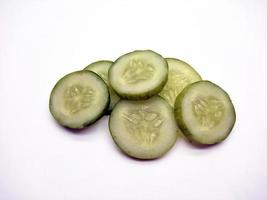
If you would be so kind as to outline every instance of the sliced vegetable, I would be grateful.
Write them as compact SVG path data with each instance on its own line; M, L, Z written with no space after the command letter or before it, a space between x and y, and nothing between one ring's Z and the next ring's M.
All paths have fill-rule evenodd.
M109 95L108 88L102 79L98 75L90 71L85 70L81 71L77 71L69 74L60 79L54 87L51 93L49 105L51 113L57 122L63 126L79 129L93 123L102 116L105 112L109 104Z
M167 100L169 104L173 107L174 107L175 100L178 94L188 85L194 82L202 80L199 74L188 64L183 61L173 58L166 58L169 67L168 80L166 84L162 90L159 94L161 96L166 100Z
M112 87L121 98L136 100L146 99L160 92L164 86L167 81L168 69L168 65L165 59L160 55L150 50L140 50L138 51L134 51L119 57L111 67L109 71L109 77L110 83Z
M162 98L158 96L155 96L147 100L133 101L125 100L121 100L117 103L112 112L109 121L109 126L110 132L114 141L123 152L132 157L143 159L154 159L160 157L170 150L175 143L177 136L177 125L174 116L172 107Z
M175 105L175 116L180 128L187 138L191 141L195 143L204 144L213 144L218 143L224 140L230 133L235 123L236 118L235 111L234 107L228 94L221 88L213 83L206 81L199 81L188 86L179 94L176 100Z

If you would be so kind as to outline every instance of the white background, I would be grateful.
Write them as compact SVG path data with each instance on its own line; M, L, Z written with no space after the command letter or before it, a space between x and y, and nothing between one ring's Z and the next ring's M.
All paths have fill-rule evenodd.
M174 1L110 0L82 1L0 0L0 159L0 200L179 200L193 199L240 200L267 200L267 43L267 1L261 0L241 1L191 1ZM190 63L203 77L216 83L222 87L230 94L237 112L237 121L231 135L221 144L207 148L194 147L180 138L173 149L163 158L152 161L140 161L129 158L120 152L113 143L107 128L108 117L104 117L94 125L80 132L71 132L57 125L49 113L48 104L50 91L59 78L70 72L81 69L91 62L101 59L113 60L122 54L136 49L151 49L167 57L176 57Z

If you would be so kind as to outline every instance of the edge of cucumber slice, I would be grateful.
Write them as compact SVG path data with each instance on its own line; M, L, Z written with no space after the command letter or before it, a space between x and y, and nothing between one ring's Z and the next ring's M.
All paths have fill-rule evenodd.
M148 49L146 50L136 50L125 54L116 59L110 68L109 73L109 77L110 83L113 89L122 99L135 100L144 100L156 95L162 90L166 83L168 79L168 64L164 57L163 57L158 53ZM135 93L131 93L120 90L116 85L112 80L114 79L111 77L116 75L112 75L114 68L118 62L125 58L126 56L137 53L137 54L142 53L146 53L148 52L154 54L160 58L162 58L162 63L163 61L165 68L166 66L166 72L163 76L163 78L160 83L152 89L150 89L146 91ZM140 86L136 87L134 88L139 88Z
M175 103L174 114L179 127L182 132L190 142L194 144L207 145L211 145L216 144L221 142L227 138L231 132L235 124L236 118L236 114L234 106L230 97L226 91L224 90L219 86L207 80L202 80L193 83L184 88L184 89L177 97ZM232 109L233 119L232 123L229 126L225 132L225 134L221 138L209 141L201 139L193 134L188 126L185 122L182 115L183 115L182 110L182 102L187 92L193 87L200 83L206 83L211 84L222 92L229 101L229 107Z
M168 80L162 90L159 94L161 96L173 107L174 107L175 100L179 93L188 85L194 82L202 80L202 79L199 73L190 65L184 61L176 58L172 58L168 57L170 58L165 58L167 62L169 67L168 74Z
M172 60L181 62L188 66L190 69L191 70L193 71L202 79L201 75L197 72L195 68L190 65L190 64L183 60L177 58L171 57L167 57L164 59L168 60Z
M75 71L64 76L60 79L57 82L53 88L50 94L49 101L49 108L50 112L53 117L61 126L72 129L81 129L92 124L102 117L106 111L108 107L110 99L109 94L108 87L103 80L99 75L91 71L83 70L79 70L81 71ZM53 103L53 99L52 99L55 94L55 93L62 83L63 85L62 81L63 81L71 76L72 76L78 73L84 73L94 77L99 80L103 87L106 91L107 97L105 104L103 107L103 109L99 111L99 112L94 118L90 119L87 120L80 124L74 125L72 125L66 124L62 118L56 114L54 110L53 109L54 104Z
M91 69L90 68L94 66L96 64L106 63L112 65L113 63L113 61L107 60L99 60L94 62L93 62L86 66L86 68L85 66L83 70L90 70L91 72Z

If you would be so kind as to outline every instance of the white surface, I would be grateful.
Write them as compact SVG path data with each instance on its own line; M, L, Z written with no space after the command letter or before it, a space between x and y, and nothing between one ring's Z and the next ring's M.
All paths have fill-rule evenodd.
M245 1L168 1L116 0L76 1L0 0L0 110L1 114L0 127L0 200L138 200L208 199L231 200L262 200L267 198L267 123L266 119L267 107L267 2L263 0ZM212 80L229 92L236 108L237 121L233 131L227 140L219 145L203 149L194 147L182 140L178 140L176 145L166 156L159 160L144 162L131 159L120 153L113 143L107 128L108 117L104 117L96 124L78 134L73 133L58 126L52 118L48 109L48 101L50 92L57 80L67 73L84 67L91 62L101 59L115 59L122 54L136 49L152 49L167 57L177 57L188 62L206 79Z

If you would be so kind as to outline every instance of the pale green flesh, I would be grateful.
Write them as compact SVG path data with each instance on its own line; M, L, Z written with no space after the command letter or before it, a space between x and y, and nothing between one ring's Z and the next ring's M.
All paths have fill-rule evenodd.
M112 87L121 98L129 99L134 100L146 99L156 94L161 91L165 84L167 80L168 70L168 66L166 60L160 55L152 51L148 50L138 51L131 52L122 56L114 62L109 71L109 77L110 83Z
M174 145L177 137L177 129L178 129L171 106L162 98L158 96L155 96L147 100L134 101L122 100L117 103L112 112L109 121L109 128L113 139L120 149L128 155L140 159L154 159L162 156Z
M71 128L82 128L94 122L103 115L109 103L109 96L108 89L106 85L102 79L96 74L92 72L84 70L71 73L65 76L59 80L53 89L50 96L50 100L49 104L51 113L57 122L62 125Z
M169 68L168 80L166 84L162 90L159 94L161 96L166 100L167 100L169 104L173 107L174 107L175 100L178 94L188 85L194 82L202 80L200 76L191 66L184 62L180 60L172 58L166 58Z
M110 67L113 63L112 61L103 60L99 61L92 63L85 68L83 69L86 70L92 71L98 74L105 82L108 85L109 89L110 98L110 102L108 110L108 112L109 114L112 110L114 106L119 100L120 99L119 97L114 91L110 85L108 78L108 72Z
M190 85L184 89L182 93L177 97L175 104L175 113L176 119L180 127L183 132L191 141L202 144L214 144L223 141L230 133L234 125L236 117L234 107L228 94L222 89L216 85L208 81L200 81Z

